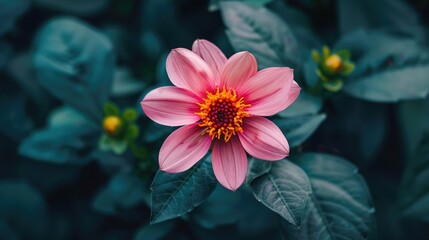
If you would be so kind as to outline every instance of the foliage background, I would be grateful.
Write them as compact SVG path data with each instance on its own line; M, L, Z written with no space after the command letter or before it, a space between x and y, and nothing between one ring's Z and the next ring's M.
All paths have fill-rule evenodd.
M311 85L315 68L310 51L327 45L334 49L348 48L356 65L355 72L347 78L341 92L318 94L277 118L288 139L297 142L293 153L318 152L336 155L348 160L356 166L365 180L373 201L379 239L426 239L429 233L429 156L427 134L429 119L429 71L428 30L429 2L424 0L364 0L360 1L346 0L243 0L238 3L219 3L230 1L173 0L95 0L91 1L45 0L0 0L0 205L0 239L172 239L260 239L265 236L278 236L280 217L256 201L247 186L234 194L206 180L214 191L201 206L177 219L150 225L150 184L156 172L158 148L172 129L155 124L144 116L138 104L144 95L155 87L170 84L165 71L165 59L171 48L182 47L190 48L194 39L201 38L214 42L229 56L239 50L250 50L262 66L280 65L295 67L297 81L304 85ZM106 101L114 102L121 110L136 109L138 119L130 118L140 128L135 147L129 139L105 143L105 152L99 142L103 134L102 120L109 110L102 110ZM250 26L255 26L255 34L269 41L255 39L251 41L235 36L239 30ZM284 55L264 55L266 45L279 54L279 50L270 44L283 38L285 31L296 39L278 43ZM271 18L264 13L254 14L242 2L250 3L252 9L262 7L278 17ZM242 23L231 20L230 16L244 16ZM297 118L285 121L292 115Z

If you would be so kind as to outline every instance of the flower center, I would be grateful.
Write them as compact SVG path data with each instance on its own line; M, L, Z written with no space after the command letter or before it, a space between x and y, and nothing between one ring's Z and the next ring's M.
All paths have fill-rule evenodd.
M200 107L200 111L195 114L201 117L200 127L205 127L205 132L209 134L213 139L215 138L219 139L222 137L226 143L230 138L238 132L242 132L243 117L250 117L249 113L244 109L252 105L248 104L244 104L244 97L238 98L236 92L237 91L231 89L227 90L224 86L221 91L218 87L215 93L208 92L206 98L204 98L202 103L197 103Z
M122 125L122 121L116 116L107 116L103 121L103 127L105 131L106 132L110 135L114 135L118 134L120 130Z
M330 56L325 60L325 64L331 71L336 72L340 69L342 65L342 61L339 55L335 54L334 54Z

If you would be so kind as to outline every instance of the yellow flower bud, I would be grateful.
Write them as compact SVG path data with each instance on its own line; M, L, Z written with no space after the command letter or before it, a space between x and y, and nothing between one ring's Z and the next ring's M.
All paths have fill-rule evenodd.
M110 135L115 135L119 133L122 125L122 121L116 116L107 116L103 121L103 127L106 133L107 133Z
M342 66L342 59L337 54L333 54L326 58L325 63L326 68L333 72L333 73L337 73L341 68Z

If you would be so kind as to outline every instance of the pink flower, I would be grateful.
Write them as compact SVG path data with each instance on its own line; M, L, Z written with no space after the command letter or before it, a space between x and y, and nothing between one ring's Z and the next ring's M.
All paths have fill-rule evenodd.
M212 146L212 163L215 176L224 187L234 191L244 182L248 165L246 152L258 159L273 161L285 158L289 153L289 145L281 130L272 122L264 117L276 114L290 105L299 96L300 88L293 78L293 70L287 67L274 67L257 71L257 61L250 52L239 52L227 59L220 49L210 42L205 40L196 40L193 45L192 51L182 48L173 49L167 58L166 67L169 78L175 86L168 86L155 89L148 93L141 103L143 110L149 118L158 123L169 126L183 126L172 133L165 141L160 149L159 158L160 169L166 172L175 173L186 171L203 158Z

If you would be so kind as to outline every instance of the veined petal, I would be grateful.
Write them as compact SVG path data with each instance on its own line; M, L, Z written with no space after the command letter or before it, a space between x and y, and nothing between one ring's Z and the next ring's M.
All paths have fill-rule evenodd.
M221 74L220 82L221 86L226 86L227 88L231 88L237 90L239 86L240 86L249 79L256 74L257 70L257 63L255 57L249 52L244 51L235 54L229 58L225 64Z
M197 162L202 159L209 149L211 144L211 137L206 134L202 135L202 128L196 124L192 124L181 127L170 134L162 145L159 154L159 162L160 170L171 173L176 173L185 171L192 167Z
M247 111L252 115L261 116L268 116L273 115L283 110L292 103L299 93L298 89L295 87L298 85L293 85L293 70L287 67L275 67L271 68L267 68L258 72L257 74L243 84L237 91L239 95L244 97L246 103L251 104ZM295 86L293 96L289 98L290 91L292 86Z
M220 75L224 65L227 60L227 59L222 51L215 45L209 41L202 39L198 39L193 43L192 50L194 52L201 57L204 61L210 65L212 69L218 83Z
M199 56L195 53L187 49L183 48L176 48L171 51L167 58L166 63L166 68L169 78L174 85L180 88L186 89L194 93L198 96L203 97L206 95L206 91L212 91L216 88L216 83L215 76L210 66Z
M166 86L157 88L148 93L141 102L142 109L148 117L159 124L170 126L179 126L194 123L201 118L195 114L199 109L199 106L197 105L198 99L194 94L184 89L172 86Z
M243 125L243 132L238 134L240 141L244 148L248 153L254 157L264 160L270 160L270 161L282 159L289 155L289 145L285 137L281 131L274 123L267 119L262 117L251 117L247 118Z
M240 187L244 181L246 175L248 162L246 154L238 138L233 136L228 142L221 141L216 141L213 147L212 154L212 160L213 170L215 175L218 180L224 187L234 191Z
M299 86L294 80L292 83L291 89L290 89L287 101L285 108L289 107L297 98L299 96L301 88Z

